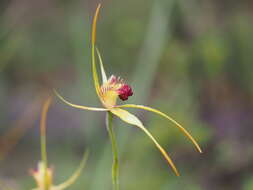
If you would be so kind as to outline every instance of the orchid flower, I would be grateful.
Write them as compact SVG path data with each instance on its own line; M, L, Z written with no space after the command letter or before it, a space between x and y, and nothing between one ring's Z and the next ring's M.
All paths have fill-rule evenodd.
M92 28L92 44L91 48L92 60L92 68L94 84L96 93L104 108L91 107L74 104L63 98L55 89L54 92L63 102L72 107L85 110L94 111L107 112L107 125L109 133L112 143L112 147L115 154L117 154L115 139L111 125L112 115L114 115L118 117L125 122L129 124L137 127L143 131L153 142L162 154L177 176L179 176L179 173L176 167L170 157L149 131L144 126L142 122L134 115L122 108L135 108L144 110L152 112L157 114L167 119L176 125L186 137L188 137L195 146L197 150L201 153L201 148L195 140L186 129L185 129L176 121L166 114L156 109L149 107L141 105L131 104L117 105L118 96L122 101L126 101L129 97L133 95L132 88L122 79L113 75L108 78L107 77L103 64L100 52L99 51L95 44L96 42L96 32L97 20L99 13L101 5L99 4L96 10L93 21ZM117 164L118 160L116 156L114 156L113 174L114 184L117 177ZM96 58L98 58L101 72L102 84L100 84L97 71Z
M46 123L47 113L52 100L50 97L44 104L43 106L41 119L40 123L41 143L41 155L42 159L43 160L38 163L38 168L34 170L31 171L31 174L34 178L37 184L37 188L32 189L35 190L63 190L67 188L75 182L80 175L82 170L84 167L88 156L88 152L85 152L85 153L81 162L78 168L70 178L61 184L59 185L53 185L53 172L52 168L48 168L47 165L48 165L47 161L46 140Z

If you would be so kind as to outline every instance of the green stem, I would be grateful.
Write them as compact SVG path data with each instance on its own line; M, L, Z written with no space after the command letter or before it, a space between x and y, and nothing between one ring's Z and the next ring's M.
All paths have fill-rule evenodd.
M106 120L106 124L107 130L108 131L112 146L113 157L112 174L112 178L113 186L114 190L119 190L119 179L118 181L119 175L119 166L118 153L117 148L116 139L113 128L112 123L113 116L111 112L107 112Z
M46 136L45 135L41 135L41 155L42 159L45 169L47 169L47 158L46 143Z
M44 169L44 180L45 190L49 190L49 185L47 179L48 181L47 169L47 165L48 165L47 161L47 157L46 140L46 129L47 113L52 100L50 96L44 104L42 110L42 114L40 122L40 132L41 150L41 158L43 163Z

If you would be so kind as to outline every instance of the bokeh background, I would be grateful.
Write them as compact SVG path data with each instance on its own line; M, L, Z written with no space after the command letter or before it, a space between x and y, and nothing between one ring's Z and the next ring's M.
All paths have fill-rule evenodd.
M134 95L128 102L153 106L167 113L185 126L200 143L205 153L200 155L174 125L161 117L141 111L130 110L141 118L147 127L170 154L181 173L181 178L175 176L153 144L141 131L116 119L114 123L120 151L120 177L121 189L130 190L144 189L149 190L253 190L253 133L252 129L253 121L253 4L251 0L136 0L104 0L98 24L98 44L108 73L121 76L133 87ZM35 168L40 157L39 132L39 121L42 104L48 95L52 94L52 88L56 88L67 99L78 104L94 106L100 105L94 91L91 72L90 41L91 22L98 0L3 0L0 4L0 114L0 173L1 189L5 189L3 184L7 184L13 190L32 189L36 185L29 173L30 169ZM78 110L67 106L55 98L48 114L48 155L50 164L55 168L55 184L62 182L71 175L78 165L84 151L89 148L90 156L86 167L80 178L70 189L104 190L111 189L111 165L112 159L110 143L105 126L105 114Z

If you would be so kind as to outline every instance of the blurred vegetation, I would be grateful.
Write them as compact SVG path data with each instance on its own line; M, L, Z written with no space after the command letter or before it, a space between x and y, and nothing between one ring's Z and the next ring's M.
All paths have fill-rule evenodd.
M157 108L169 114L185 126L202 145L204 153L199 155L184 136L172 124L161 118L149 113L135 112L171 155L183 175L179 178L175 176L154 146L142 132L116 120L115 122L120 151L120 179L122 189L154 189L165 190L169 189L192 190L253 190L253 133L252 129L253 103L253 41L252 37L253 29L252 19L253 3L249 0L235 1L219 0L159 0L117 1L102 1L103 6L98 25L98 45L101 51L107 71L111 74L120 75L130 83L134 90L134 96L129 102L148 105ZM66 97L74 103L86 105L99 105L93 87L90 60L90 41L91 19L98 1L89 0L57 1L22 0L0 1L0 103L2 110L0 114L1 133L0 144L1 150L0 181L7 184L13 189L31 189L35 184L28 171L35 167L40 156L39 143L39 115L43 98L47 94L51 93L51 88L56 88ZM49 111L48 126L48 151L50 163L55 169L55 182L63 181L76 169L85 147L92 151L87 165L81 177L71 189L111 189L111 149L105 126L104 115L72 109L64 105L56 99ZM12 144L15 138L4 136L10 129L23 128L18 133L21 137L17 145L13 144L10 151L8 145Z

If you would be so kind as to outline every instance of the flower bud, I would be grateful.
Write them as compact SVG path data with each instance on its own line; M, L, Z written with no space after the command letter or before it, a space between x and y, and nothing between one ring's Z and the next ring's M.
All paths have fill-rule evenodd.
M40 163L39 161L38 168L32 171L31 172L33 177L35 178L38 188L42 190L46 189L46 187L50 190L50 188L52 185L53 176L53 172L51 168L47 168L46 170L45 165L45 163L41 161Z

